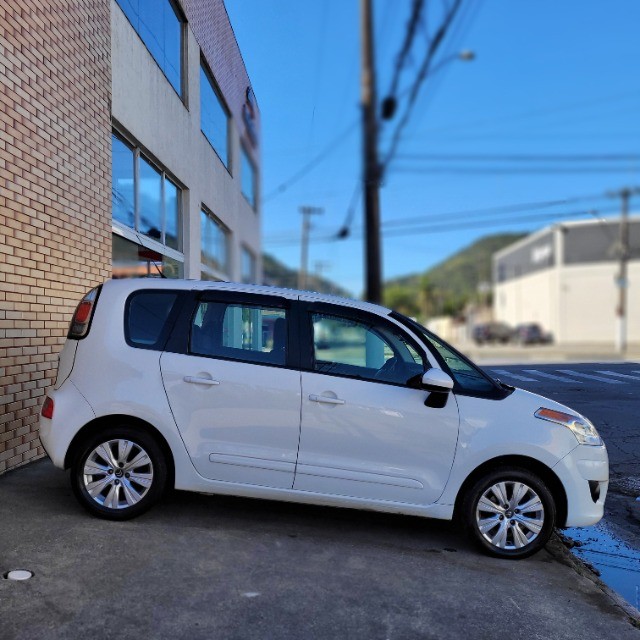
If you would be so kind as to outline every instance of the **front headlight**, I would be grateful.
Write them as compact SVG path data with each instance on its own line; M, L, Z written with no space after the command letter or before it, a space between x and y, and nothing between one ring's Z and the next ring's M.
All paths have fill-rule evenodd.
M586 445L599 446L603 444L602 440L593 424L586 418L546 408L540 408L534 413L535 417L563 425L571 430L580 444Z

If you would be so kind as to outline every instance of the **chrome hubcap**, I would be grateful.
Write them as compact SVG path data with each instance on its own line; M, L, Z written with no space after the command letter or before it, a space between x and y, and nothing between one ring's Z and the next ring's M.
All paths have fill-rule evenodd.
M476 524L481 534L491 545L504 550L511 550L520 549L528 545L538 537L544 525L544 508L541 500L537 493L524 483L512 481L506 481L494 484L483 493L476 508Z
M153 481L153 467L150 457L142 447L128 440L118 439L105 442L97 446L89 455L86 460L83 471L83 480L85 488L93 500L102 506L112 509L124 509L137 503L148 493Z

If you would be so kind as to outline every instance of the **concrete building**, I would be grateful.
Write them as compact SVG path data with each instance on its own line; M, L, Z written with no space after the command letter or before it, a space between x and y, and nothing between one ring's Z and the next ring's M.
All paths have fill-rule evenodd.
M260 117L253 91L222 0L71 0L62 3L51 0L0 0L0 473L43 454L37 438L37 415L46 389L54 380L58 350L63 342L75 304L87 290L110 277L160 276L255 281L260 280Z
M494 296L494 317L513 326L527 322L536 322L552 333L555 341L560 344L583 343L616 344L619 326L617 313L619 290L617 284L619 269L619 220L613 219L566 222L548 227L509 246L494 255L493 262ZM640 217L630 217L630 259L628 263L627 296L627 340L631 343L640 343Z

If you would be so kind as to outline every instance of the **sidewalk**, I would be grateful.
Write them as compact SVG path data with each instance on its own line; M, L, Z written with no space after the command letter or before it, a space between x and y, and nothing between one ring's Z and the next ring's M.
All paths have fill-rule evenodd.
M640 345L634 344L629 346L624 357L614 351L610 345L590 344L555 345L556 344L520 346L508 344L504 345L487 345L479 346L472 342L452 343L456 348L479 364L506 364L588 362L640 362Z
M103 522L84 513L71 494L67 476L44 459L0 477L0 574L13 569L28 569L36 575L25 583L0 579L0 636L5 640L64 638L153 638L297 640L460 639L526 638L639 640L640 631L597 583L573 570L563 547L548 549L525 561L511 562L480 556L452 523L405 517L259 501L176 493L143 517L124 523Z

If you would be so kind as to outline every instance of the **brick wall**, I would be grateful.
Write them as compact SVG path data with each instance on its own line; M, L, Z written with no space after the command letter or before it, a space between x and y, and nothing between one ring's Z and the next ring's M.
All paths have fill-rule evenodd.
M43 454L37 438L38 413L47 387L53 383L58 352L64 340L71 314L80 297L90 288L111 275L110 3L106 0L0 0L0 473Z

